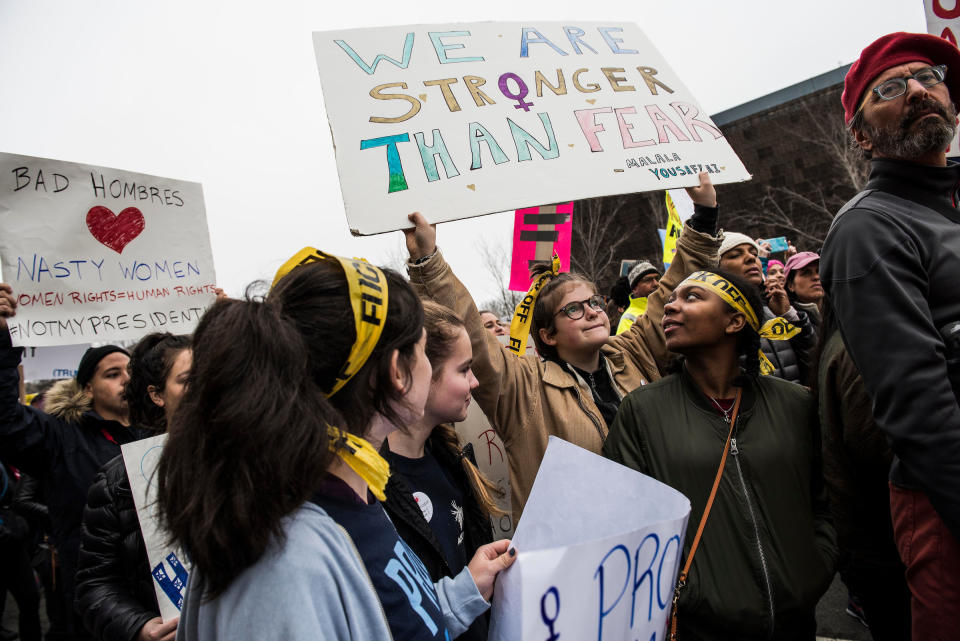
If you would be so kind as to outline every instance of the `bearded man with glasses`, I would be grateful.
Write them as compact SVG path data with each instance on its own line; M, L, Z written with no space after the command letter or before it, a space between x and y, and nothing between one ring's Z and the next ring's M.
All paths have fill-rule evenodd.
M860 372L871 400L874 421L889 439L895 456L890 476L890 502L894 533L912 596L913 639L955 639L960 625L960 361L960 213L958 209L959 165L945 157L957 123L955 102L960 96L960 51L947 40L925 34L894 33L881 37L866 48L848 72L841 101L854 143L872 163L868 186L841 209L834 221L822 251L821 276L848 350Z

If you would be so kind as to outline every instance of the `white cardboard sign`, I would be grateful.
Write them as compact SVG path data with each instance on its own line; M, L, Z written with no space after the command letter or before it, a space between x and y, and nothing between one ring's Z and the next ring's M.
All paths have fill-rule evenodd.
M43 380L58 380L76 377L79 363L90 344L41 347L29 347L25 349L22 361L24 372L24 380L28 382Z
M720 131L636 24L585 22L488 23L402 26L314 33L314 44L349 227L356 234L374 234L408 227L407 214L419 210L433 223L509 210L599 196L696 185L698 171L709 171L714 184L747 180L749 174Z
M499 576L494 594L490 639L497 641L521 639L597 639L605 641L661 641L665 636L691 503L682 494L653 479L551 435L547 450L513 539L518 555L516 563Z
M192 332L204 309L213 303L216 280L200 184L63 161L0 153L0 255L4 280L12 286L18 303L17 315L8 321L14 345L39 346L134 340L156 330L184 334Z
M497 500L497 505L508 514L492 518L495 539L511 538L514 531L509 470L505 446L475 400L471 399L466 419L455 425L462 444L472 444L478 469L504 492L503 497Z
M960 33L960 4L955 0L948 2L944 0L924 0L924 4L928 33L945 39L956 46L958 42L957 38ZM960 130L954 136L947 152L948 156L954 158L960 155ZM947 73L955 73L952 69ZM939 65L939 60L933 62Z
M122 445L121 449L145 544L154 585L162 619L166 621L179 616L190 568L186 555L180 550L167 544L168 533L161 528L158 518L156 500L156 469L167 435L161 435Z

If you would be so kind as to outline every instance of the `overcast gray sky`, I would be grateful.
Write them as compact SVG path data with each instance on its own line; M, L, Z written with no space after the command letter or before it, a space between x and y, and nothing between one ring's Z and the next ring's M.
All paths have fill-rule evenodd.
M0 0L0 151L101 165L202 183L219 284L235 295L252 279L271 278L277 266L306 243L332 252L386 262L401 255L401 232L366 238L353 238L347 229L311 39L311 31L391 25L483 21L611 20L637 22L709 113L720 111L853 61L870 41L890 31L926 31L922 0L727 0L653 1L488 0L477 2L298 1L152 0ZM480 266L477 242L511 243L512 212L441 225L438 235L448 259L480 301L493 295L494 285Z

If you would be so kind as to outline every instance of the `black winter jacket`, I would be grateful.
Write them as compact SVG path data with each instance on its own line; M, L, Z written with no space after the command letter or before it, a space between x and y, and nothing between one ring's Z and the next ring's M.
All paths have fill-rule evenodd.
M841 552L840 571L845 583L856 593L858 587L882 577L888 582L895 575L905 594L904 569L896 547L890 511L890 495L887 481L893 454L883 434L874 422L870 402L861 378L846 350L839 331L834 331L824 343L819 361L817 395L821 428L824 474Z
M431 580L435 582L445 576L454 576L438 540L413 496L412 491L400 474L392 473L385 491L387 498L383 505L402 539L416 552L430 574ZM427 446L442 468L447 472L464 496L464 544L468 563L479 547L493 541L491 518L483 509L476 498L459 461L431 435L427 442ZM468 630L457 638L462 640L487 639L488 618L486 614L477 618ZM385 439L380 453L390 462L392 454Z
M76 577L76 605L86 628L102 641L131 641L147 621L160 615L144 542L129 481L122 456L117 456L103 467L90 489L82 523L82 540Z
M43 501L43 488L39 481L29 475L21 474L21 479L15 496L13 500L12 508L26 520L33 531L39 533L45 533L50 531L50 524L49 509Z
M29 534L29 529L26 521L13 507L15 497L18 491L19 484L12 470L8 470L0 461L0 549L9 550L21 547Z
M823 247L820 276L832 303L846 344L873 402L874 420L890 441L895 457L890 480L899 486L924 491L952 534L960 540L960 282L960 208L958 204L960 164L935 167L888 159L873 159L867 188L851 200L836 216Z
M811 354L816 342L816 333L815 328L807 313L794 307L797 312L799 320L792 323L801 329L801 333L788 341L772 341L765 338L761 339L761 349L776 369L771 375L794 383L807 384L810 373ZM762 323L775 317L770 309L764 305Z
M88 490L98 470L107 462L120 454L120 445L137 440L148 434L141 430L124 426L118 422L101 418L91 407L89 400L73 379L59 382L47 393L47 413L19 403L18 389L19 377L17 367L21 361L22 348L12 348L8 331L0 331L0 450L5 460L42 482L47 491L46 502L50 511L53 538L58 550L65 594L72 595L74 591L74 575L80 543L80 525Z

